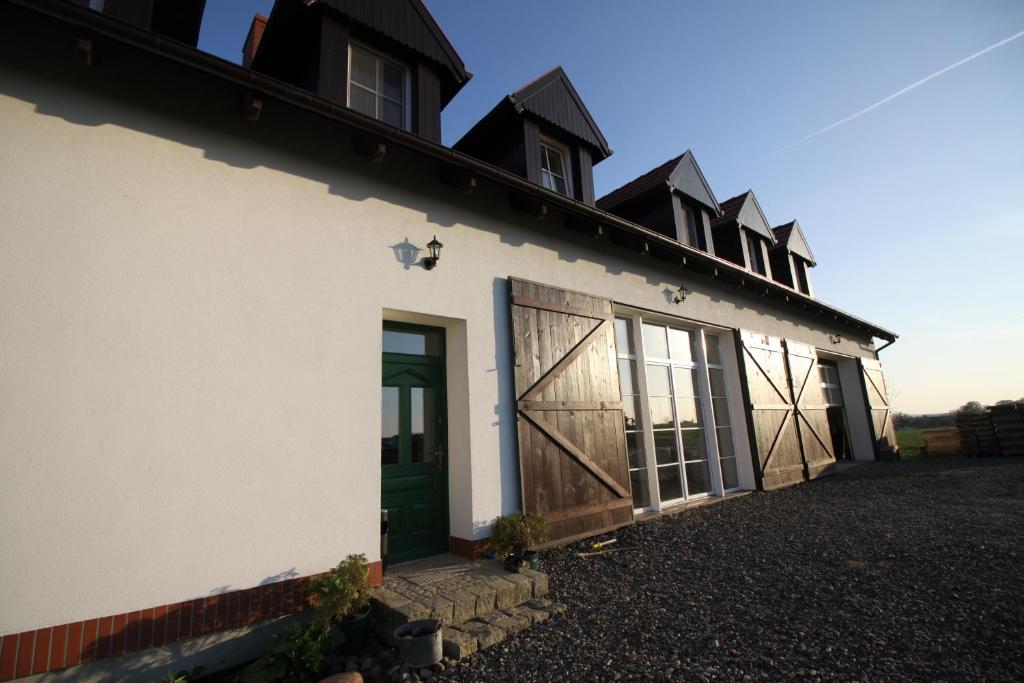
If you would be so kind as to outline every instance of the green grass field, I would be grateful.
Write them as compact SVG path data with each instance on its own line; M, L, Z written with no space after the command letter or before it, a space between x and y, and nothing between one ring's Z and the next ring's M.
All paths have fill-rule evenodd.
M897 440L900 447L900 458L911 459L921 457L921 450L924 444L921 434L923 430L919 429L906 429L896 431Z

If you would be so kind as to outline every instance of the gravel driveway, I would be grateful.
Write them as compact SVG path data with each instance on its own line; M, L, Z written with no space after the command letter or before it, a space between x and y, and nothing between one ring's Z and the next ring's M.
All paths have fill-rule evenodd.
M461 663L455 678L468 681L689 680L811 679L838 680L1024 680L1024 458L958 459L862 464L818 481L770 493L756 493L634 525L617 533L619 545L637 548L585 560L575 554L587 548L581 543L545 553L542 560L551 580L552 598L568 604L568 614L524 631Z

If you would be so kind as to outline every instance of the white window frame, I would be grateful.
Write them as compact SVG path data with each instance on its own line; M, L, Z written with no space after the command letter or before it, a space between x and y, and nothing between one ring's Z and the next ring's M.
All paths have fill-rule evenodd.
M539 184L544 187L544 174L547 173L552 176L559 177L550 171L544 169L544 161L545 147L549 150L557 153L561 156L563 168L565 185L566 189L565 196L570 197L574 196L572 180L572 163L569 148L562 144L546 136L541 136L539 149L540 161L538 168L540 173ZM558 191L551 188L546 188L556 192Z
M412 118L411 107L412 103L411 90L411 70L409 65L388 55L357 41L350 41L347 58L346 86L345 90L346 106L351 107L351 91L354 86L375 94L378 110L380 98L395 102L383 95L381 79L382 70L378 63L376 91L372 91L360 84L354 82L352 76L352 57L354 48L368 53L376 58L380 62L387 62L396 67L401 68L403 76L402 129L411 132L411 122ZM382 117L377 116L373 117L382 123L386 123Z
M643 442L646 461L649 507L637 508L634 512L661 511L667 508L714 496L721 496L740 489L739 456L735 425L737 417L736 398L732 394L726 368L721 364L707 365L706 336L712 335L721 337L722 331L677 320L672 320L631 311L616 311L616 318L627 318L631 320L634 354L616 349L617 357L634 361L636 369L636 379L643 433ZM658 484L658 468L654 444L654 431L650 416L649 390L647 384L647 363L668 366L674 426L683 494L681 498L662 501ZM708 492L689 495L685 469L686 458L682 447L675 402L675 378L671 367L681 367L697 370L700 394L703 440L709 468L710 488ZM726 399L733 439L734 455L737 468L737 486L726 490L723 484L708 367L722 370L725 383ZM648 359L643 346L642 329L645 322L688 332L697 338L694 350L696 357L689 361L673 359ZM725 354L725 345L719 339L719 355Z
M837 365L823 364L819 361L817 364L819 373L819 382L822 389L823 397L827 406L832 407L845 407L845 400L843 396L841 383ZM821 376L821 369L825 369L835 374L835 383L825 381ZM836 390L840 397L840 403L833 403L831 400L831 389Z

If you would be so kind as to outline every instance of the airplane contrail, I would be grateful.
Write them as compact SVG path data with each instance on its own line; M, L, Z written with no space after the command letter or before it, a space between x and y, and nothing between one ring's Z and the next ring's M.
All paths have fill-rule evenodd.
M794 142L769 153L765 158L778 154L810 140L860 117L892 100L905 94L929 81L942 75L1012 41L1024 36L1023 30L1004 39L923 78L865 108L851 115L837 121L817 131Z

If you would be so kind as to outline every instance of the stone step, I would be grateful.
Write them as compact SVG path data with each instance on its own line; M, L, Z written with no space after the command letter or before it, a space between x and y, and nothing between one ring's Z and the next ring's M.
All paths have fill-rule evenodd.
M372 619L379 635L385 642L394 645L393 631L399 626L425 618L435 618L444 625L444 655L459 658L501 641L509 634L522 630L564 610L564 606L544 598L548 593L548 577L544 572L521 568L515 573L506 571L496 563L477 563L471 571L434 572L429 581L423 580L412 571L385 578L384 586L375 590L370 602Z

